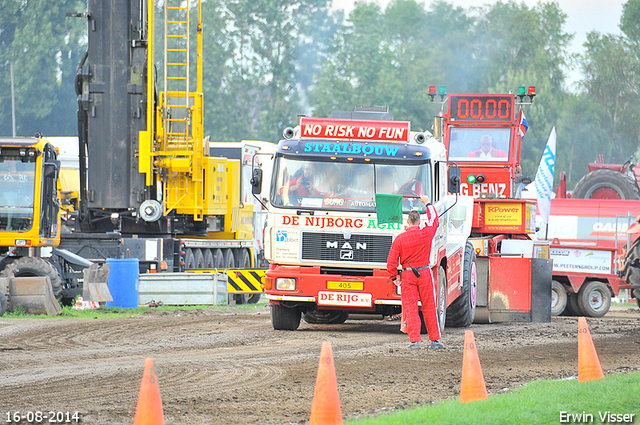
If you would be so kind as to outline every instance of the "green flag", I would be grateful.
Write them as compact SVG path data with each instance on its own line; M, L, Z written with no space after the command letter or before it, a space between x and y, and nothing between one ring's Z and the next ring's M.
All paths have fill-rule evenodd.
M385 194L375 193L377 220L378 224L389 223L397 223L402 224L403 220L402 201L402 195Z

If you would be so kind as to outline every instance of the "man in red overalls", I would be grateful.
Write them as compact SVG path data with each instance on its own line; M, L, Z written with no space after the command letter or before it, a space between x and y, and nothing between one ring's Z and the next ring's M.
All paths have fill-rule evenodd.
M387 261L387 269L390 279L397 285L401 285L402 307L405 313L407 324L407 329L410 341L408 348L413 349L420 348L421 334L420 336L421 323L418 311L418 299L422 304L422 311L431 343L430 348L437 349L445 346L440 342L440 331L436 309L436 291L433 276L429 264L432 242L438 226L438 214L426 195L421 195L421 199L427 206L425 227L420 228L420 214L415 210L410 212L408 219L408 227L406 231L395 238L392 244ZM397 269L399 262L403 270L401 280L398 276Z

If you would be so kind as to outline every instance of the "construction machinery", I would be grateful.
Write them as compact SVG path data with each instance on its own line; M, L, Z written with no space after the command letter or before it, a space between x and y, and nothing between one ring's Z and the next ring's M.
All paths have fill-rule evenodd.
M39 135L33 138L0 138L0 251L2 255L0 266L0 316L9 308L14 308L19 301L28 311L34 312L55 311L62 296L62 283L59 275L52 263L47 260L45 252L60 244L60 222L57 184L60 166L55 147Z
M188 268L220 270L255 266L256 256L253 223L253 204L242 203L241 160L210 156L203 134L202 59L202 26L200 1L167 0L162 4L164 32L155 30L156 10L153 0L88 0L87 12L67 15L86 19L88 24L88 46L77 71L75 89L78 97L79 187L77 199L73 197L73 190L64 190L69 196L65 213L67 231L60 235L59 204L56 188L60 166L55 161L55 149L43 141L8 141L1 154L24 153L25 165L31 165L38 180L33 193L42 197L38 206L20 209L21 216L12 216L9 221L15 234L5 240L15 258L25 251L24 262L44 264L33 252L35 247L60 245L51 251L50 272L54 295L70 298L81 292L82 274L72 274L72 263L88 267L93 263L104 263L107 258L139 258L140 272L180 272ZM156 33L163 33L163 57L155 60ZM20 261L14 260L14 273L19 271ZM11 213L19 212L12 205Z

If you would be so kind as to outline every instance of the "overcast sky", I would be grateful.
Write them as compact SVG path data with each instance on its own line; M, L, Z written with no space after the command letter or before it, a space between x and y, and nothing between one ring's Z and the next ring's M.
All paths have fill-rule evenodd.
M586 34L594 30L604 33L620 34L619 25L623 5L627 0L556 0L562 10L568 15L564 30L575 35L572 45L572 53L584 53L583 45L586 40ZM476 6L482 6L493 2L485 0L447 0L448 2L466 9ZM333 0L333 8L345 10L346 16L351 11L356 0ZM376 2L385 7L391 0L363 0L367 2ZM531 8L536 5L539 0L523 0ZM431 1L416 0L429 5ZM576 75L571 75L570 79L575 81ZM522 0L517 0L519 4Z

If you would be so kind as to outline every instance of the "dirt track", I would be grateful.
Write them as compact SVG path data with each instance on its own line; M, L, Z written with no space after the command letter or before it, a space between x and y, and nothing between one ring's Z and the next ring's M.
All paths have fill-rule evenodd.
M446 349L410 351L406 349L408 337L398 331L399 323L355 317L342 325L314 326L303 323L297 332L275 331L271 327L268 307L261 305L251 311L229 308L192 311L150 311L143 317L73 320L0 319L0 420L5 424L7 411L78 411L84 424L132 424L145 358L155 357L166 424L294 424L308 422L322 341L332 341L343 417L349 418L424 404L459 396L464 330L447 328L443 337ZM569 317L556 317L548 324L502 324L472 325L488 390L491 395L539 378L559 378L577 375L577 319ZM589 319L588 323L605 374L640 369L640 309L617 309L601 319Z

